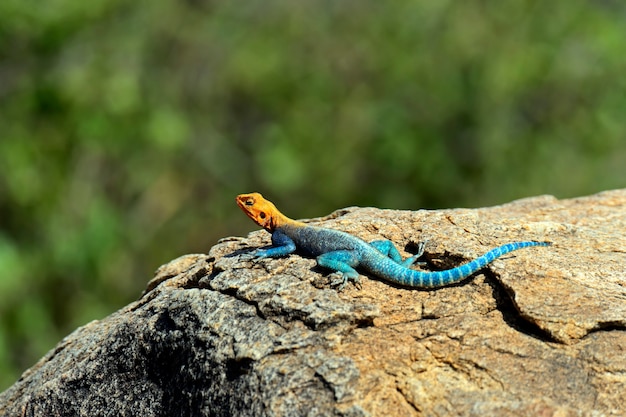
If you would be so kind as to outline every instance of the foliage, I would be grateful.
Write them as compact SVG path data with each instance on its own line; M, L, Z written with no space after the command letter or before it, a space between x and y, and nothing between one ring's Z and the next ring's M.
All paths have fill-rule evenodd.
M12 383L20 373L75 327L106 315L136 298L156 266L184 253L206 251L218 238L254 229L234 205L233 197L240 192L261 191L293 217L313 217L347 205L408 208L488 205L546 192L565 198L625 185L626 56L623 52L623 19L626 7L617 1L523 2L447 1L341 2L269 0L240 3L198 0L152 2L59 0L36 5L10 0L0 3L0 217L0 389Z

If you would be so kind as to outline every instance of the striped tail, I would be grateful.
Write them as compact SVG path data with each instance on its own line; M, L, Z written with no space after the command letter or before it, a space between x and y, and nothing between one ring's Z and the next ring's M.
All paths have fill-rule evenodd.
M403 267L399 265L392 277L388 276L382 277L388 280L403 285L411 287L434 287L443 286L457 282L471 275L496 259L509 252L528 247L537 246L551 246L550 242L526 241L520 242L509 243L491 250L478 258L468 263L449 270L430 272L423 272Z

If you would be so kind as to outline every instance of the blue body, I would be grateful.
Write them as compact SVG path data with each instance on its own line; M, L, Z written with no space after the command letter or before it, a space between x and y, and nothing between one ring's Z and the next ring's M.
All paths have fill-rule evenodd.
M273 247L266 249L260 249L255 252L256 257L272 257L283 256L297 251L308 256L316 257L319 265L342 274L339 284L341 290L350 279L358 284L359 274L355 271L357 267L370 274L397 284L410 287L440 287L457 282L471 275L502 255L518 249L534 246L550 246L548 242L527 241L510 243L493 249L471 262L449 270L430 272L424 272L409 268L423 254L423 244L418 254L403 261L401 256L391 241L383 240L368 243L347 233L335 230L310 226L284 225L274 230L272 237Z

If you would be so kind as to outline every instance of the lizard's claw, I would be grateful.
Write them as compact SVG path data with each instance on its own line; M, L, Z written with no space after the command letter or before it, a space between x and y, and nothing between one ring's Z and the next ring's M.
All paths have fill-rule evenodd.
M401 262L401 265L405 266L405 267L409 268L413 265L422 266L428 263L423 261L418 261L419 258L423 256L428 239L416 243L417 249L417 253L412 256Z
M335 272L333 273L328 275L331 281L330 282L331 287L336 287L340 291L344 288L347 282L348 281L344 278L344 274L340 272Z
M346 273L338 272L334 272L336 273L330 274L331 280L331 287L336 287L338 292L343 291L347 285L349 281L353 281L356 288L359 290L362 288L359 275L354 276L350 274Z
M425 239L425 240L417 242L417 252L415 255L416 259L417 258L421 257L424 253L426 245L429 240L430 239Z
M265 257L265 256L262 252L264 251L261 249L255 249L248 252L241 255L240 254L240 259L243 261L251 261L259 259Z
M255 259L253 252L250 252L242 254L239 257L240 260L246 262L251 261Z

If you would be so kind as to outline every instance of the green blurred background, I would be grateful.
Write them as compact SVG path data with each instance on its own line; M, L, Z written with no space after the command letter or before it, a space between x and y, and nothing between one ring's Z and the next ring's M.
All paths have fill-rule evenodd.
M463 1L302 1L272 0L237 2L198 0L143 2L123 0L53 0L36 4L15 0L0 1L0 391L74 328L105 316L136 299L158 266L184 253L206 252L220 237L245 234L256 227L233 204L236 193L261 191L292 217L315 217L352 204L407 209L492 205L544 193L566 198L624 186L626 177L626 3L614 1L518 2Z

